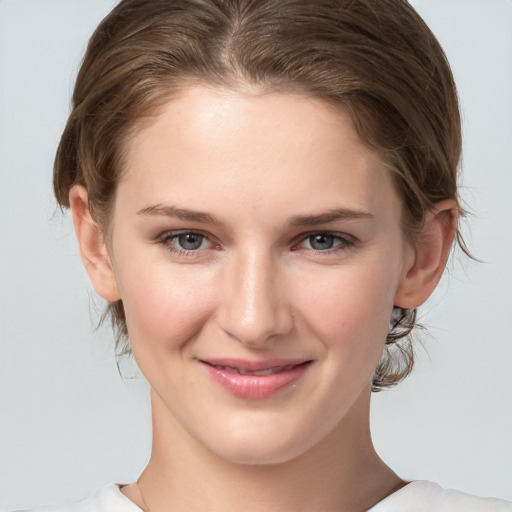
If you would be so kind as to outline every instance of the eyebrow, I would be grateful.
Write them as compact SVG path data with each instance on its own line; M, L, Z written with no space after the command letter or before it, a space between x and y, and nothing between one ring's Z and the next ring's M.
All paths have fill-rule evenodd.
M317 214L296 216L292 218L289 222L291 226L311 226L329 223L342 220L374 219L374 215L366 211L343 208L330 209L329 211Z
M144 215L161 216L177 218L196 222L207 223L217 225L222 225L223 223L213 215L203 212L180 208L168 205L158 204L146 207L138 211L136 215Z
M318 214L302 215L292 217L288 223L290 226L299 227L304 227L330 223L333 222L343 220L374 219L374 215L364 210L357 210L345 208L336 208ZM157 205L148 206L138 211L137 214L142 215L161 216L177 218L196 222L205 223L222 226L224 223L214 216L208 213L176 207L170 205L156 204Z

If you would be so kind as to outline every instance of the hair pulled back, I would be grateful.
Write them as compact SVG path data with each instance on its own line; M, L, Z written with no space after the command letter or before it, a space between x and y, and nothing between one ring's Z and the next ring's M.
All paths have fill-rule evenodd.
M405 236L412 241L420 234L426 212L438 201L449 198L457 200L457 172L461 149L461 133L457 94L448 62L436 38L420 17L405 0L122 0L100 24L91 38L76 81L71 112L57 152L54 171L54 191L61 207L69 207L69 190L78 183L88 190L90 211L107 238L117 183L122 173L124 149L132 131L140 120L188 85L201 83L230 88L254 86L264 91L301 92L347 110L351 115L361 139L380 154L383 162L391 172L404 202L403 229ZM410 335L415 323L416 310L394 309L384 353L374 375L373 391L398 383L410 373L414 361ZM108 304L107 312L117 333L118 354L129 353L126 324L122 302ZM456 238L465 249L458 232Z

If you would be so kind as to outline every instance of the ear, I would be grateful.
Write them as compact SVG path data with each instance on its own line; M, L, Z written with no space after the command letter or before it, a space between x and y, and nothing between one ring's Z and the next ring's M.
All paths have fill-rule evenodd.
M114 302L121 299L114 271L106 247L101 230L96 222L92 218L89 208L88 192L84 187L76 185L71 188L69 196L71 210L76 234L82 259L91 281L96 291L101 297L110 302Z
M444 271L457 226L457 205L454 200L448 199L436 204L433 210L429 212L425 220L425 227L413 249L414 256L404 270L404 274L397 290L394 304L405 309L418 307L428 299L436 287Z

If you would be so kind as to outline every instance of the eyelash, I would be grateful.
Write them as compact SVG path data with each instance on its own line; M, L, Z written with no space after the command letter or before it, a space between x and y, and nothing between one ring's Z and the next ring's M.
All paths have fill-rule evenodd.
M319 250L312 248L302 248L305 250L314 254L327 255L334 254L346 251L354 246L356 241L352 236L338 232L322 231L317 231L300 235L299 241L292 246L292 250L299 250L301 245L305 242L319 236L330 237L339 243L335 247L324 250Z
M301 245L317 236L332 237L334 243L339 243L331 248L323 250L302 247L303 250L316 255L329 255L346 251L355 245L356 240L351 236L337 232L323 231L318 231L301 234L292 245L291 250L294 252L301 249ZM189 250L181 248L174 243L180 236L191 235L202 237L201 245L205 240L211 244L213 249L221 249L220 245L214 242L205 234L199 231L187 230L176 231L166 232L155 241L166 249L166 250L179 256L192 257L198 257L202 251L201 247Z
M201 250L200 248L192 250L182 248L172 243L181 236L188 235L193 235L202 237L201 246L204 240L205 240L214 246L215 249L219 249L220 245L211 241L207 235L199 231L183 230L179 231L173 231L164 233L161 237L158 238L157 243L163 246L166 250L179 256L192 257L198 256Z

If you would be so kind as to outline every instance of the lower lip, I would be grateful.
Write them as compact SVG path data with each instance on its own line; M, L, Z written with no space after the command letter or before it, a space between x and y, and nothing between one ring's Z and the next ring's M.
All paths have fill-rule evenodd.
M208 373L210 378L235 397L248 400L259 400L267 398L277 394L296 383L307 371L312 363L308 362L274 374L264 375L243 375L220 369L206 363L201 363Z

